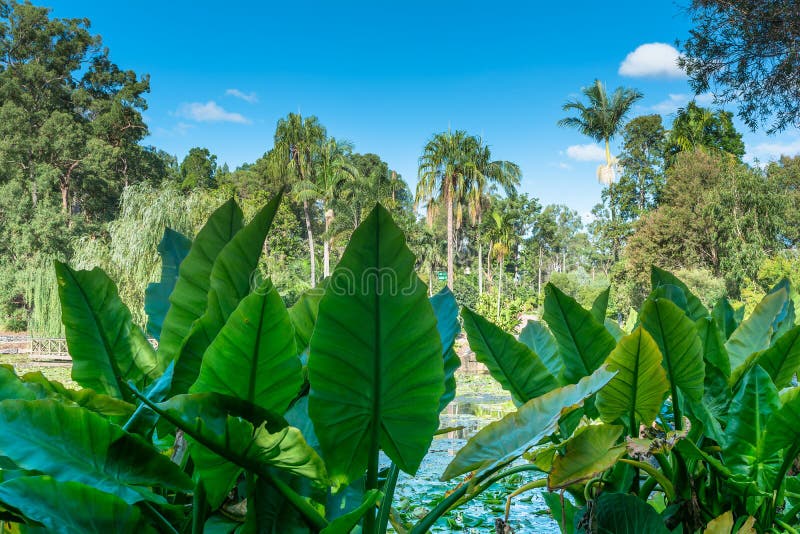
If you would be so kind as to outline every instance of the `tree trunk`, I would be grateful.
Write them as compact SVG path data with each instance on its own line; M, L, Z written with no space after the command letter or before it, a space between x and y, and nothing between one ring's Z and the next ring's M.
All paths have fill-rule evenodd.
M478 252L478 276L479 296L483 294L483 269L482 246L480 229L481 221L481 216L479 212L477 219L477 230Z
M498 257L498 285L497 308L497 314L496 319L499 323L500 317L501 303L503 279L504 264L504 258L502 255Z
M492 283L491 268L491 253L493 246L493 242L490 240L489 246L487 251L486 260L486 271L487 281L490 285Z
M452 292L454 281L454 219L452 182L450 178L448 178L446 193L447 217L447 286Z
M329 234L330 228L334 215L332 208L325 211L325 238L323 242L323 275L326 279L330 274L330 258L331 238Z
M62 203L62 212L65 214L69 214L68 208L68 204L69 186L68 182L62 181L60 184L61 197Z
M542 261L543 259L542 248L543 247L539 246L539 250L538 273L538 301L541 302L541 295L542 275Z
M307 232L310 258L310 281L312 289L316 285L315 249L314 247L313 232L311 222L309 206L308 201L304 199L303 204L305 223Z
M433 264L429 262L429 278L428 289L429 297L433 297L433 279L434 275Z

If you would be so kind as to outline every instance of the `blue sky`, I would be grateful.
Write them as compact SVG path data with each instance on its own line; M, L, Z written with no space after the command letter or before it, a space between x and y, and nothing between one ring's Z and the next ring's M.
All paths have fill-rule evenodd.
M687 37L690 25L686 12L688 1L540 2L405 1L292 2L122 1L49 0L35 3L52 7L55 17L88 17L118 65L152 76L145 117L152 135L145 141L182 158L192 146L205 146L232 167L255 160L271 146L276 121L289 112L317 115L333 136L353 141L358 152L376 152L415 186L417 159L427 138L450 127L481 135L492 148L494 157L518 162L524 173L522 189L545 203L564 203L585 215L600 198L601 187L594 176L599 153L588 138L557 126L562 104L598 77L612 89L621 85L638 88L645 96L632 115L661 112L668 127L678 106L685 105L691 94L687 81L674 70L667 47L645 47L629 58L641 45L656 43L672 44ZM740 123L750 159L769 160L780 154L800 154L800 132L792 129L774 137L748 131Z

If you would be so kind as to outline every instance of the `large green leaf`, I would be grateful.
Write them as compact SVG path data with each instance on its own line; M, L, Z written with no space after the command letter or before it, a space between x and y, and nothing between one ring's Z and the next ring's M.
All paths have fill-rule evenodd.
M574 521L577 509L570 499L564 497L563 493L549 492L545 492L541 495L550 510L552 517L558 524L561 534L574 534L575 530Z
M179 275L179 266L188 254L191 246L191 240L183 235L167 227L158 248L162 264L162 269L160 281L149 284L146 289L144 307L148 320L146 329L148 334L156 339L160 338L163 323L170 306L169 298L176 285Z
M629 335L623 338L612 352L606 361L609 370L619 372L597 395L596 406L603 420L611 423L619 418L625 423L636 422L630 431L638 438L638 422L649 425L659 413L665 396L669 390L669 384L666 378L666 374L661 364L662 356L654 340L642 327L638 327Z
M739 326L735 316L735 312L730 302L726 297L722 297L716 303L712 311L712 317L724 340L727 340L736 329Z
M669 272L652 265L651 270L651 284L653 289L666 285L673 285L679 287L683 292L686 298L687 308L687 313L692 320L696 320L709 315L708 311L697 296L693 294L686 284Z
M771 377L777 388L783 388L789 386L793 377L800 367L800 325L788 331L775 341L774 345L758 354L754 363L761 366Z
M596 321L590 312L584 309L572 298L566 295L549 282L545 288L544 318L557 342L564 365L564 378L567 383L573 383L595 371L602 363L617 343L601 322Z
M769 419L780 407L778 392L768 374L760 366L755 366L745 376L731 403L723 448L724 464L734 473L741 474L758 483L760 487L769 487L762 484L770 482L780 464L780 457L777 453L768 454L769 450L766 440L766 430Z
M559 377L563 374L564 364L558 352L558 347L554 338L545 324L538 321L529 321L519 334L519 341L526 345L537 355L553 376Z
M267 280L250 295L244 298L209 347L203 358L198 378L189 391L193 393L212 392L233 396L250 402L277 413L284 413L292 399L297 396L303 381L300 361L297 355L294 330L287 311L280 296L270 281Z
M327 483L326 470L321 458L307 443L298 429L290 426L282 417L239 399L213 393L200 393L175 396L166 401L153 406L157 413L186 433L190 446L189 452L205 484L209 504L216 509L236 481L241 469L247 469L268 478L267 466L271 466L307 478L320 484Z
M210 274L207 306L203 315L194 323L188 336L180 347L175 365L172 389L172 394L185 393L197 379L203 355L241 300L254 289L254 274L258 273L258 264L266 237L282 197L279 193L254 216L252 220L227 243L217 256Z
M548 490L565 488L588 480L611 468L626 452L626 445L617 445L617 441L622 434L624 427L619 425L599 424L601 425L588 425L578 429L563 445L565 450L555 456L551 470L548 477Z
M718 417L725 417L732 395L728 380L731 372L729 358L726 351L723 338L713 319L706 317L697 320L695 324L701 343L705 366L703 408L698 407L694 411L701 417L704 409Z
M188 254L180 266L178 279L170 296L170 307L164 319L159 344L158 355L163 367L176 357L184 339L188 336L195 321L203 315L207 307L210 284L210 277L216 258L226 245L242 227L243 221L242 212L234 200L230 199L217 209L197 235Z
M715 324L713 319L706 317L697 320L695 324L701 341L703 357L707 364L711 364L719 370L728 378L731 373L730 359L724 345L724 340L721 333Z
M770 290L768 294L775 293L782 290L786 292L787 298L783 306L774 319L772 326L772 341L774 341L795 326L795 311L794 304L791 298L791 289L789 279L783 278Z
M593 509L596 528L599 534L669 534L670 530L666 528L664 521L651 505L634 495L603 492L595 502Z
M352 511L342 515L331 522L326 528L321 531L321 534L350 534L367 511L375 507L375 505L383 496L381 492L377 490L370 490L364 494L362 503Z
M70 481L59 481L47 476L20 477L0 485L0 500L4 505L20 511L27 518L42 524L50 532L64 534L93 533L120 533L140 534L157 532L145 519L138 508L127 503L118 497L81 483Z
M731 335L725 344L728 353L730 357L731 367L733 371L746 362L747 358L754 353L764 350L769 347L773 332L773 323L784 308L789 297L784 287L777 291L769 294L764 297L747 319L743 321Z
M437 319L437 329L439 333L443 351L443 362L445 391L440 399L439 408L440 413L455 397L456 388L455 373L461 362L454 348L456 336L461 332L461 326L458 320L458 305L452 292L445 285L443 289L429 299Z
M557 429L559 420L562 416L581 406L585 400L600 390L617 374L609 371L603 366L577 383L564 386L527 402L515 411L488 425L471 438L456 454L442 476L442 480L448 480L458 475L472 471L488 469L508 463L519 457L538 442L554 433Z
M0 452L22 468L46 473L61 481L81 482L117 496L129 503L147 500L159 502L163 499L150 491L149 487L158 486L175 490L187 490L192 488L191 480L172 462L139 437L125 432L102 417L83 408L66 406L54 400L5 400L0 403Z
M477 360L485 364L492 376L509 392L517 405L523 404L529 400L549 392L559 385L557 380L547 369L536 354L523 344L494 324L467 308L463 308L461 316L470 346L475 353Z
M641 324L654 339L663 357L663 365L667 373L667 378L671 385L681 389L686 396L694 401L698 401L702 398L704 390L704 377L705 373L701 343L694 323L677 305L666 299L646 300L643 306L639 318Z
M424 286L415 273L413 256L406 245L403 234L384 207L377 205L355 232L330 280L320 306L316 326L311 340L308 372L310 385L309 410L332 479L345 484L361 477L369 461L375 463L380 447L404 472L415 473L438 427L439 402L444 391L442 348L435 315Z
M81 406L106 416L113 416L126 417L132 414L134 406L122 400L105 395L99 394L90 389L73 390L65 387L58 382L48 380L41 372L33 372L27 373L22 377L18 377L11 367L0 366L0 400L35 400L51 398L57 399L66 404Z
M780 450L795 447L800 443L800 387L794 387L782 395L780 399L782 406L774 412L767 422L766 435L764 439L765 447L763 455L768 457ZM795 460L790 456L789 461Z
M610 286L609 286L599 294L595 299L592 305L591 310L592 315L598 323L602 324L605 322L610 294Z
M131 323L131 314L119 297L116 286L99 267L89 271L75 271L65 264L55 261L55 266L62 309L62 319L69 351L73 361L72 378L82 386L118 398L131 399L123 384L129 380L139 385L148 376L156 378L157 374L155 353L139 328Z
M324 288L320 286L307 290L301 295L297 302L288 309L288 312L295 330L297 350L302 353L308 347L315 325L318 313L319 303L324 293Z

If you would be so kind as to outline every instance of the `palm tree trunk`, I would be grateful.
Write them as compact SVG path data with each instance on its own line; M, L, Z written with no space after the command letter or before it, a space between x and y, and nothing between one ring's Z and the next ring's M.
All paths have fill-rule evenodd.
M498 292L497 301L496 320L499 321L500 319L501 299L502 295L503 269L504 258L502 255L498 257L498 278L499 276L498 284Z
M454 227L453 198L452 183L450 178L448 178L447 190L446 193L447 215L447 285L450 290L453 290L454 276Z
M538 301L541 302L541 296L542 274L542 263L543 257L542 248L543 247L539 246L539 250L538 273L538 287L537 291L538 295Z
M325 211L325 238L323 242L323 276L327 278L330 274L330 258L331 238L329 234L330 228L334 215L333 210L329 209Z
M478 214L477 221L477 230L478 252L478 276L479 296L483 295L483 269L482 246L480 229L481 221L481 216L482 215Z
M312 288L316 286L316 277L315 254L314 242L308 200L303 201L304 216L308 239L310 260L310 282Z
M608 166L610 169L611 165L610 143L608 138L606 138L605 141L605 152Z
M428 272L428 289L429 297L433 297L433 279L434 275L433 264L429 262L428 267L429 267Z

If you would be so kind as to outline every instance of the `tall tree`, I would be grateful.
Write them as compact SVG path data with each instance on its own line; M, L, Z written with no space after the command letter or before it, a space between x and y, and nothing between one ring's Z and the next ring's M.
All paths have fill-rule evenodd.
M691 36L683 45L684 53L678 61L690 77L690 83L697 94L713 90L716 103L737 102L739 115L752 130L771 121L768 132L773 133L789 126L800 126L800 79L797 74L800 70L800 57L797 44L800 39L800 4L795 0L693 0L690 9L695 28L691 30Z
M735 128L732 121L732 113L721 110L714 111L697 105L693 100L686 107L679 110L667 139L667 165L674 163L676 154L686 151L693 151L699 148L726 153L740 161L745 152L745 148L742 136Z
M316 188L313 164L315 155L327 137L326 130L315 116L311 116L304 119L300 114L289 113L287 117L278 121L274 138L274 157L294 175L293 192L295 198L302 203L309 251L310 267L310 281L311 287L316 287L316 263L311 211L312 204L318 200Z
M497 209L491 212L490 227L490 235L493 243L492 250L493 255L497 258L498 272L498 290L496 304L496 320L500 320L505 264L505 260L507 256L511 251L513 241L515 236L512 222L510 217L510 213L504 210Z
M622 87L618 88L609 96L604 85L598 79L593 84L582 89L582 93L587 99L589 103L584 103L577 99L569 101L562 106L563 110L569 112L573 111L577 112L577 116L569 117L559 120L558 125L564 127L576 128L583 134L597 141L605 142L606 166L598 168L598 180L605 185L613 183L614 177L610 147L610 142L617 134L622 126L624 120L635 102L644 97L638 90Z
M350 161L348 156L352 150L352 143L329 138L320 146L316 155L314 164L316 179L314 183L317 198L321 201L321 208L324 218L323 255L323 277L330 277L330 253L331 249L333 225L335 214L333 205L337 198L341 200L341 193L346 190L342 187L345 181L357 181L360 177L359 171Z
M627 123L623 130L623 149L620 159L622 175L617 189L624 199L620 206L619 212L622 220L631 220L657 205L659 195L664 183L663 170L666 133L659 114L636 117Z
M185 191L206 188L210 188L214 186L217 169L216 155L211 154L207 148L193 147L180 164L181 186Z
M470 174L467 186L467 203L470 215L476 228L476 239L478 247L477 253L478 257L478 277L479 295L483 294L483 264L481 231L483 211L488 207L491 197L486 193L495 186L503 187L509 194L515 192L516 188L520 183L521 175L520 167L515 163L500 160L492 161L490 147L483 145L475 149L476 169Z
M426 143L419 161L419 178L417 186L416 203L426 203L430 222L440 207L444 207L447 215L447 285L452 290L454 282L454 256L455 205L458 200L464 198L468 177L475 169L474 155L468 152L475 145L465 131L458 130L454 132L449 131L436 134Z

